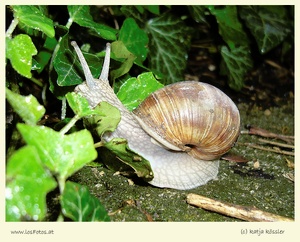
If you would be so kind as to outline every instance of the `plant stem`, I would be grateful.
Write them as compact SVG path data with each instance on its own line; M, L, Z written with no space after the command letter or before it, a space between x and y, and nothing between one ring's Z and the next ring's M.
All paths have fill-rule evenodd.
M63 134L67 133L72 127L80 118L80 116L76 114L61 130L60 129L60 133Z
M73 22L73 19L71 18L69 18L67 23L66 26L69 30Z
M11 38L12 36L12 34L14 30L18 24L19 22L18 18L14 18L11 23L7 31L6 32L6 37Z
M62 179L59 175L57 178L60 192L61 196L62 195L64 190L65 184L65 179Z
M60 37L53 51L53 53L50 61L49 70L49 74L52 71L53 67L53 61L56 56L57 53L60 47L60 43L62 39L62 37ZM71 26L73 22L73 21L70 17L66 26L69 30Z
M104 146L104 142L103 141L99 141L101 142L98 142L94 144L94 148L98 148Z
M37 79L33 77L31 77L30 80L36 84L41 87L43 87L43 83Z
M65 95L62 99L62 103L61 114L61 120L65 119L66 115L67 104L66 103L66 99Z

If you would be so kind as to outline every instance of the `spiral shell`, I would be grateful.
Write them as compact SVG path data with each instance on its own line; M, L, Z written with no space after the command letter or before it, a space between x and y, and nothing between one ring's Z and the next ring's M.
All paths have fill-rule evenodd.
M169 149L186 152L190 155L198 159L207 160L212 160L217 159L224 154L233 146L239 135L240 127L240 117L238 109L231 99L219 89L211 85L205 83L190 81L185 81L172 84L158 90L145 99L133 112L136 118L145 131L159 143Z

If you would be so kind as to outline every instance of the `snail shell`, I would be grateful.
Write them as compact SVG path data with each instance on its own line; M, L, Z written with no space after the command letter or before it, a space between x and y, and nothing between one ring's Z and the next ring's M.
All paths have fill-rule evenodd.
M169 85L153 93L140 104L133 112L143 129L158 142L169 149L183 151L198 159L209 160L217 159L231 148L239 136L240 122L240 117L238 109L231 99L221 91L215 87L205 83L189 81L185 81Z
M154 177L149 183L155 186L173 188L182 190L191 189L204 184L217 177L219 164L218 158L230 149L239 135L240 118L238 110L233 102L220 90L208 84L188 81L172 84L161 89L152 94L132 113L128 111L116 96L108 81L110 47L108 43L103 68L99 79L94 79L82 54L76 43L72 42L85 73L86 81L76 87L75 92L81 93L88 101L92 108L102 101L106 101L118 108L121 113L121 121L114 132L105 133L102 137L105 141L118 137L127 139L129 148L148 160L154 173ZM183 134L183 139L179 138Z

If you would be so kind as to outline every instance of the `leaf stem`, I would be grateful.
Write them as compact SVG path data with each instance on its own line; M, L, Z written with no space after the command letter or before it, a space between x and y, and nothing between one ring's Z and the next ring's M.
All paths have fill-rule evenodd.
M65 179L61 179L63 178L59 176L57 177L60 193L62 195L64 190L65 184Z
M66 101L66 97L64 96L62 100L61 116L62 121L64 118L65 120L66 114L67 105Z
M98 142L94 144L94 148L104 147L102 146L104 146L104 142L103 141L99 141L101 142Z
M67 23L66 26L69 30L70 28L73 23L73 19L71 18L69 18Z
M53 51L53 53L50 61L49 70L49 74L52 71L53 67L53 62L59 49L60 49L60 45L62 38L63 37L60 37ZM73 19L69 18L68 23L67 22L66 26L69 30L73 22Z
M43 83L37 79L33 77L31 77L30 80L36 84L41 87L43 87Z
M10 39L12 38L12 34L15 29L17 26L19 22L18 18L14 18L11 23L7 31L6 32L6 37L10 38Z
M60 131L61 134L64 134L68 132L80 118L80 116L76 114L61 130Z

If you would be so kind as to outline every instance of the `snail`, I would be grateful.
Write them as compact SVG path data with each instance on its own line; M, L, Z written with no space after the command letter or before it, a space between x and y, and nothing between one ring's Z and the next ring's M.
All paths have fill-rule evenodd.
M81 93L87 100L92 108L102 101L106 101L120 110L121 120L114 132L106 133L102 138L107 141L113 138L118 137L127 139L130 149L149 161L155 178L148 182L154 186L172 188L180 190L191 189L206 184L209 180L216 179L219 167L219 158L233 146L239 136L240 128L240 117L238 109L232 100L219 89L209 84L192 81L184 81L168 85L150 95L132 112L128 111L117 97L109 83L108 78L110 55L110 44L107 44L103 67L99 79L94 79L84 58L76 42L71 41L79 58L85 74L86 81L76 87L74 92Z

